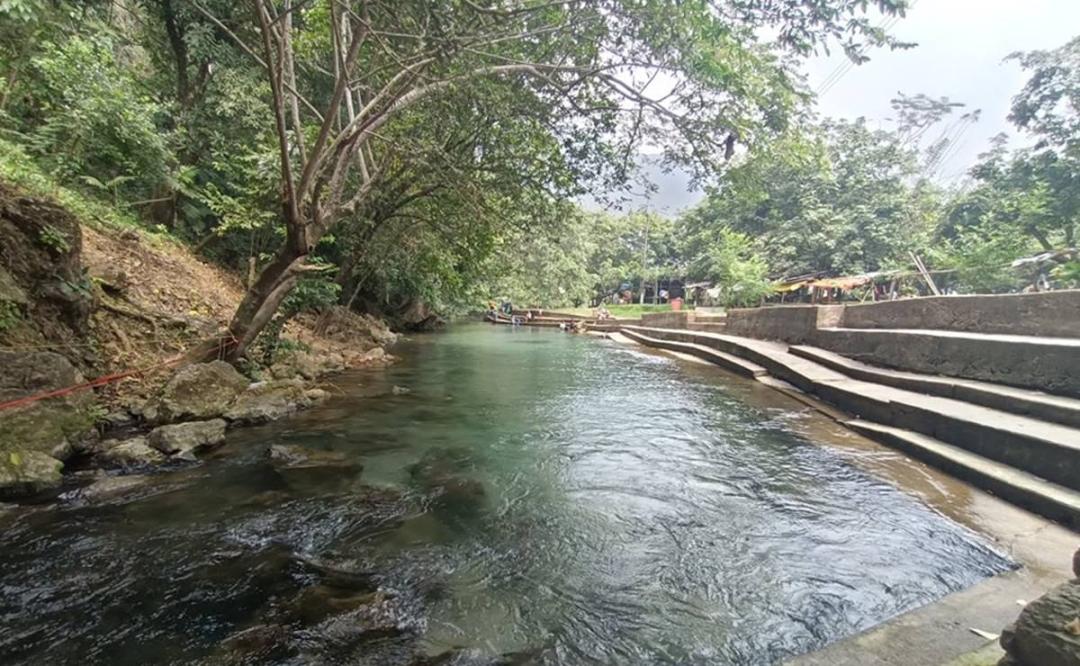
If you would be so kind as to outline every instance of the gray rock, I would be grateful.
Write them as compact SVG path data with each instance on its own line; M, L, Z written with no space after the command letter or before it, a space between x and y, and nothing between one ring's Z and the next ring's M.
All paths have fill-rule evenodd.
M94 399L92 391L76 391L65 395L32 402L0 412L0 457L13 453L19 454L36 452L62 459L69 457L73 451L73 443L81 440L93 431L93 409ZM64 356L51 352L0 352L0 401L13 400L73 386L83 382L84 378Z
M411 393L411 389L398 385L394 385L391 392L395 395L405 395Z
M78 494L78 498L92 502L101 502L113 500L126 496L143 487L153 478L145 475L126 475L124 476L104 476L81 490Z
M0 497L8 498L31 495L60 487L62 480L61 472L63 465L60 461L46 454L35 451L7 451L0 454Z
M333 467L351 469L362 468L360 464L342 453L331 451L314 450L299 446L287 445L272 445L267 449L267 454L270 460L276 467L290 469L302 469L322 467Z
M314 354L302 351L297 351L289 354L273 365L270 370L272 376L278 379L288 379L296 377L312 380L330 370L326 365L326 360Z
M1012 663L1024 666L1080 666L1080 581L1071 581L1061 585L1025 606L1015 623L1002 634L1000 641Z
M149 445L166 454L191 453L197 450L220 444L225 438L226 422L222 419L212 419L212 420L181 423L161 426L151 431L147 438Z
M262 624L246 628L231 635L224 639L211 662L223 666L237 666L261 663L279 663L285 660L291 651L288 645L289 629L281 624Z
M147 437L136 437L128 440L107 440L101 443L101 449L97 456L98 461L105 466L128 468L158 464L166 460L165 456L159 451L149 446Z
M332 394L328 391L320 388L312 388L304 391L304 396L310 404L315 404L320 403L330 398Z
M303 382L295 379L285 379L253 384L244 391L224 415L228 420L246 423L259 423L279 419L311 404L311 400L307 397Z
M26 293L17 283L12 275L2 266L0 266L0 301L4 301L13 303L24 306L29 303Z
M163 423L181 420L193 420L214 418L223 415L232 403L248 386L248 380L229 364L223 361L215 361L208 363L193 364L180 369L167 383L158 399L144 411L144 417L155 422Z

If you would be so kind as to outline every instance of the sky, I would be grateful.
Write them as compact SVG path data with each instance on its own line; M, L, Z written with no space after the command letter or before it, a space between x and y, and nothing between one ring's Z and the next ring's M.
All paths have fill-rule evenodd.
M1016 62L1002 62L1012 52L1059 47L1080 33L1080 0L916 0L914 7L890 31L900 40L918 43L915 48L899 51L869 50L870 62L852 68L820 96L816 107L822 115L847 118L863 117L887 127L892 116L890 101L899 91L909 95L920 93L933 97L947 96L952 101L966 103L965 110L982 109L981 120L966 129L950 158L940 168L937 176L948 182L960 178L989 145L989 138L1003 131L1015 136L1012 146L1026 143L1006 120L1010 103L1027 79ZM701 200L701 192L687 192L687 179L679 174L662 174L648 168L660 190L647 201L641 199L632 204L670 215ZM846 59L841 53L810 59L805 69L811 89L818 90Z

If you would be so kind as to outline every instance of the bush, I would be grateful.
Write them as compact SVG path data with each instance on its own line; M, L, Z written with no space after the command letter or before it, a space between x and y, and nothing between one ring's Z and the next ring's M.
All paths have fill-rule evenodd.
M46 43L32 62L35 84L31 97L34 108L25 110L27 145L47 170L66 183L81 181L116 196L119 191L149 193L166 178L171 156L154 122L160 107L140 90L138 83L116 62L109 44L104 38L72 37L62 44Z

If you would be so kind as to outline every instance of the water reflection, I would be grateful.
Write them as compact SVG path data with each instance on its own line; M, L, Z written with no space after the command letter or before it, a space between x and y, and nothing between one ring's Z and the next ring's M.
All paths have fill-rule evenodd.
M399 367L335 379L345 395L290 422L236 432L219 458L176 479L184 487L126 504L38 512L16 518L5 528L0 564L0 660L6 663L259 663L426 663L452 649L461 663L769 663L855 632L1008 568L1009 563L976 536L856 466L832 449L812 444L792 429L791 413L747 403L748 384L714 372L687 372L670 360L559 332L468 326L408 343ZM345 453L359 468L282 470L263 455L268 443Z

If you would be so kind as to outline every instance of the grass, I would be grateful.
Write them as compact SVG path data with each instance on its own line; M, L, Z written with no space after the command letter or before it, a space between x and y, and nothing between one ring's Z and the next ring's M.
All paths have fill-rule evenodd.
M628 304L626 305L611 305L607 306L608 311L615 317L635 319L646 313L654 313L671 311L671 304ZM555 311L586 316L592 316L596 308L584 307L582 308L554 308ZM693 307L684 303L683 308L685 310L693 309Z

